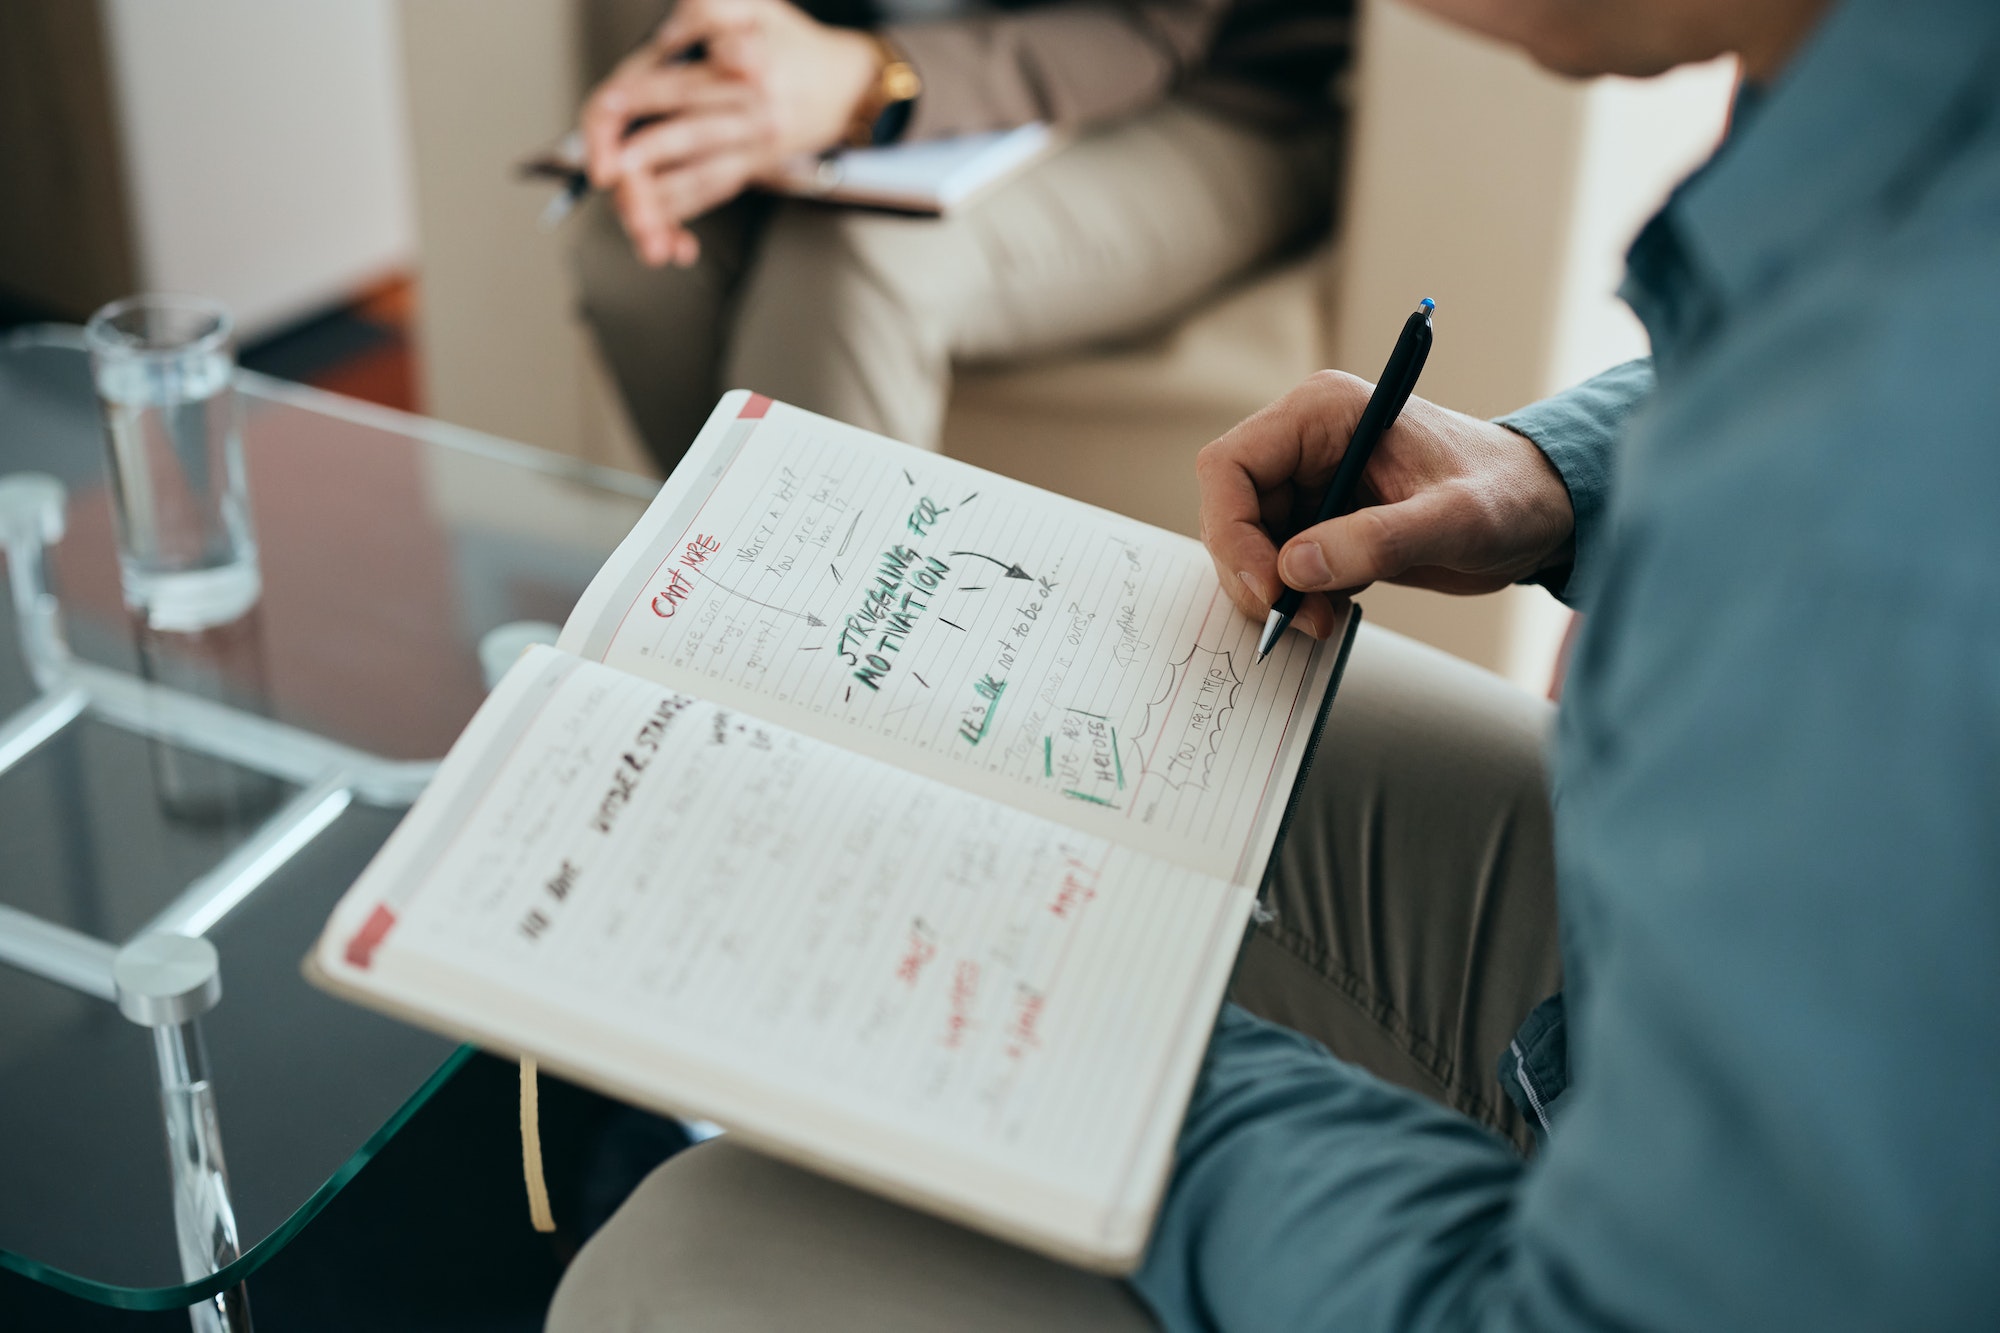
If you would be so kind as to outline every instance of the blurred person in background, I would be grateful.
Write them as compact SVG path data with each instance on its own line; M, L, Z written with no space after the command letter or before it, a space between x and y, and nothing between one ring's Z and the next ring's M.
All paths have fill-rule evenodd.
M592 91L581 116L593 184L609 196L586 209L572 255L583 307L644 442L664 469L679 460L724 388L746 387L928 449L938 445L953 366L1036 356L1158 329L1217 288L1324 228L1332 205L1337 82L1349 58L1352 0L1062 0L1030 5L928 0L685 0ZM843 145L887 144L1011 128L1038 120L1075 133L1074 141L941 220L760 196L755 187L789 159ZM600 48L658 16L658 3L593 0ZM665 119L627 135L639 117Z

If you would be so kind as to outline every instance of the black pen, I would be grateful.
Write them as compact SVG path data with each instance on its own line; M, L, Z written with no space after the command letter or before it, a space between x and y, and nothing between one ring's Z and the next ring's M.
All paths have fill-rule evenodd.
M1436 303L1427 296L1407 319L1387 365L1366 406L1325 494L1315 524L1323 524L1349 510L1370 456L1384 434L1393 425L1413 391L1424 366L1434 337L1430 320ZM1268 615L1257 649L1258 663L1266 657L1301 606L1305 594L1286 587Z

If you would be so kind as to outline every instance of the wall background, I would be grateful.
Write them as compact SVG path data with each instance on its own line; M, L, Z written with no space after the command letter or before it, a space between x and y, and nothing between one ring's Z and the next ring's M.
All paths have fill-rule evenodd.
M581 95L581 12L574 0L400 0L398 7L406 73L420 234L418 349L426 410L447 420L614 466L649 472L573 307L562 232L543 232L536 221L552 190L515 179L514 164L572 129Z
M207 293L231 305L247 338L316 310L416 260L416 230L410 198L408 131L392 0L101 0L115 111L123 145L138 277L145 288Z

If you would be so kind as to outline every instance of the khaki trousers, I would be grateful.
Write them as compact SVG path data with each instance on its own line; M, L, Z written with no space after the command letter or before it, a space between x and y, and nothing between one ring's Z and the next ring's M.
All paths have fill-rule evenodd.
M1407 639L1363 625L1267 899L1277 915L1247 943L1233 991L1238 1003L1319 1040L1340 1056L1479 1118L1526 1146L1527 1132L1496 1082L1495 1061L1530 1008L1559 987L1550 818L1542 759L1550 706L1486 673ZM1084 1273L736 1148L723 1138L682 1154L655 1171L580 1253L559 1287L547 1324L552 1333L622 1333L627 1330L756 1333L803 1329L848 1333L949 1329L983 1333L1149 1330L1152 1322L1122 1283Z
M582 306L644 442L665 469L679 459L725 388L748 388L924 448L938 446L953 366L1016 360L1144 333L1166 325L1204 296L1325 225L1333 190L1332 154L1323 136L1276 138L1183 103L1168 103L1081 138L946 219L920 218L746 196L696 222L704 257L693 270L648 269L637 261L612 211L596 202L579 218L572 258Z

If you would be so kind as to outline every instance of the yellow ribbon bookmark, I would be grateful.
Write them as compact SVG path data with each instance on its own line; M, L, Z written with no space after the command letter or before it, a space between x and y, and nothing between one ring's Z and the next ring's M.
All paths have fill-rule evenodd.
M520 1126L523 1166L531 1223L536 1232L549 1233L555 1229L543 1167L539 1127L537 1065L534 1060L525 1058L519 1061L520 1079Z

